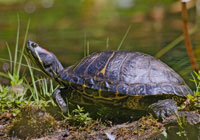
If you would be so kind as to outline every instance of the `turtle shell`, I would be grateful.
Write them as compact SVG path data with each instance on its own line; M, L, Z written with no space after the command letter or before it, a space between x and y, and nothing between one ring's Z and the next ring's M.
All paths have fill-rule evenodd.
M167 94L185 96L188 94L193 94L189 87L185 84L184 80L173 70L168 66L159 60L149 55L142 53L138 52L118 51L104 51L106 52L94 53L84 58L81 62L76 65L71 66L67 68L61 73L60 78L64 81L65 85L69 85L69 84L83 92L87 94L94 94L91 96L102 97L112 97L128 95L137 95L141 96L146 95L160 95ZM95 93L89 90L96 91Z

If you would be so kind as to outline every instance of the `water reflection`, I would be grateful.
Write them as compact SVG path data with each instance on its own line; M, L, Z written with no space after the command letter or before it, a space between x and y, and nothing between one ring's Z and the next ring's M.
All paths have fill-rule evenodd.
M53 6L54 2L54 0L42 0L41 3L44 8L49 8Z
M28 18L31 17L31 24L28 38L39 43L44 47L55 53L64 65L70 65L79 61L83 56L84 46L86 46L89 41L90 51L91 52L116 49L120 43L128 27L132 24L132 28L121 48L123 50L139 51L153 55L154 55L162 48L174 40L182 34L180 11L177 10L178 8L177 2L170 0L163 1L143 0L112 0L108 1L104 0L59 0L61 1L47 0L38 1L30 0L16 0L2 1L0 0L0 50L0 56L4 58L8 58L5 42L6 40L10 45L12 50L14 50L17 25L17 12L20 16L21 24L21 33L20 42L22 42ZM183 76L189 76L192 70L190 67L188 58L183 43L181 43L161 58L166 63L171 66ZM190 14L190 26L193 27L195 22L195 13L194 2L190 4L189 16ZM109 44L107 44L107 40L109 40Z
M36 8L35 4L31 1L29 1L25 4L24 9L25 11L30 14L31 13L35 12Z
M126 0L120 1L122 0L117 0L117 2L116 2L118 7L127 9L128 8L132 8L130 7L134 6L135 0Z

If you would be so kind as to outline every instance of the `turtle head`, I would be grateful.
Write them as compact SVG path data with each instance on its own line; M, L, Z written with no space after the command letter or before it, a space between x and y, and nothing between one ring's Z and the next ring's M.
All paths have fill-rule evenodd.
M58 60L56 56L52 53L46 50L41 47L36 43L32 41L28 41L27 46L27 51L29 55L30 56L31 56L33 62L41 68L41 70L49 76L57 80L58 76L59 73L63 70L63 66L61 64Z

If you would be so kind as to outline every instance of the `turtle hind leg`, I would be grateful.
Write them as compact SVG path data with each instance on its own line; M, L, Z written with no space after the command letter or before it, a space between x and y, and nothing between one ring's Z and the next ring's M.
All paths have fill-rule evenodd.
M68 110L68 102L66 98L66 100L61 96L61 92L67 90L64 88L59 88L61 89L56 89L53 93L53 98L56 103L60 108L63 113L66 114Z
M158 102L154 103L149 106L150 109L157 118L162 120L165 119L165 118L175 114L177 114L177 105L175 101L171 99L166 99L164 100L159 100Z

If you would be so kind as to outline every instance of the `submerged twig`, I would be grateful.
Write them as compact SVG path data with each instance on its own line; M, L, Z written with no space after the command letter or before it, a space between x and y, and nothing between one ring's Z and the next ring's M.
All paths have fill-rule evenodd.
M189 57L190 61L191 64L193 69L196 71L199 69L196 59L193 52L192 45L189 34L188 25L188 18L186 4L189 1L187 0L182 0L181 5L182 3L182 18L183 26L184 40L187 53Z

